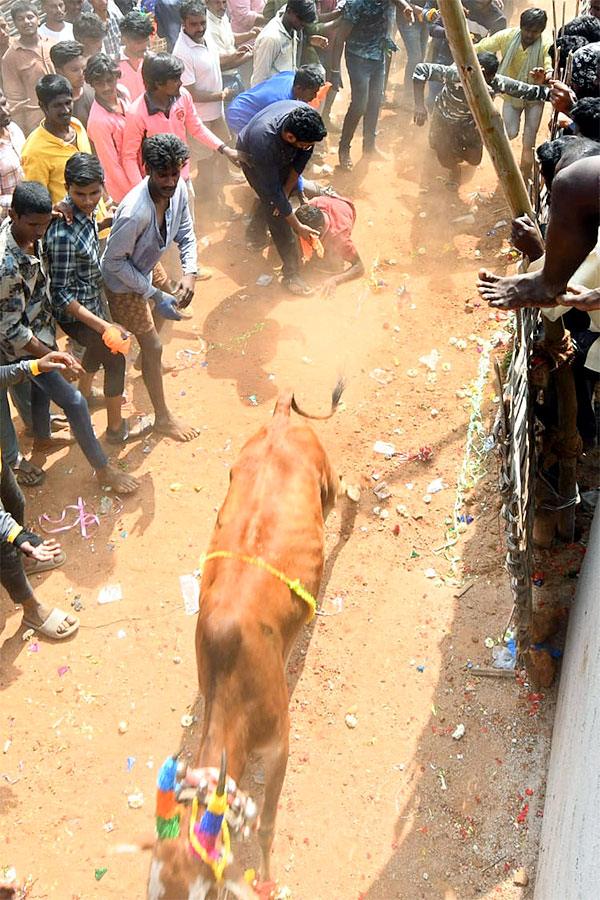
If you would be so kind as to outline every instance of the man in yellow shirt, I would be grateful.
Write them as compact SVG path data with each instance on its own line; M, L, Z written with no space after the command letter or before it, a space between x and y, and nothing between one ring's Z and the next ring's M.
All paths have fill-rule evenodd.
M25 142L22 152L22 164L25 175L25 180L38 181L47 187L54 203L61 201L65 195L64 169L67 161L76 152L92 153L90 143L85 129L79 120L72 118L73 90L69 81L62 75L52 74L41 77L35 87L39 104L45 117L40 124L29 136Z
M547 22L547 15L541 8L529 8L521 14L519 27L502 30L481 40L477 45L477 52L488 51L500 55L501 59L498 74L531 84L543 84L552 74L552 66L549 51L552 41L543 35ZM533 151L544 108L544 102L520 100L504 96L503 119L508 137L512 140L517 137L520 127L521 116L524 111L524 122L521 170L526 178L530 176L533 159Z

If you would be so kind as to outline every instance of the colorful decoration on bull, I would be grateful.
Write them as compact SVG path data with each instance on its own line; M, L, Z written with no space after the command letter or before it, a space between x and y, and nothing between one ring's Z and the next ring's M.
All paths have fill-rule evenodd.
M218 882L222 879L223 872L230 858L230 836L225 814L228 808L228 802L226 788L226 753L224 748L222 754L221 766L218 783L209 800L206 810L198 823L198 796L194 797L190 819L189 830L190 847L212 870Z
M160 770L157 781L156 822L157 837L161 840L178 838L180 832L180 826L181 814L184 808L175 801L175 794L178 760L178 753L166 760Z

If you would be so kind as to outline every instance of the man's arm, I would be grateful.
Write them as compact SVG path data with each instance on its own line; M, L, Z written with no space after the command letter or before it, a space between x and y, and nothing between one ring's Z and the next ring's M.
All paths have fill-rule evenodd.
M138 184L144 179L139 164L139 157L141 145L144 138L144 125L140 117L130 110L125 116L125 124L123 133L122 154L122 166L131 187L133 187Z
M478 53L486 51L496 54L502 51L505 35L513 29L504 29L486 37L477 43L476 48L476 52Z
M263 25L266 20L258 11L252 10L250 0L229 0L228 5L229 14L234 32L241 32L245 29L250 29L255 26Z
M184 198L184 206L180 226L174 238L174 240L178 247L183 275L195 275L198 269L197 260L197 242L193 222L190 213L186 190Z
M496 75L493 80L492 84L495 92L507 94L518 99L530 101L545 101L549 99L550 93L550 88L539 84L530 84L501 75Z
M440 82L450 81L455 82L461 80L458 72L454 66L447 66L439 64L425 63L418 63L413 74L413 86L415 109L413 120L416 125L420 126L424 125L427 119L427 111L425 103L425 86L427 81L432 80Z
M353 28L354 24L343 17L335 33L332 46L331 55L331 63L330 78L333 89L341 89L342 83L340 69L340 62L342 53L345 43Z
M364 265L357 251L355 249L355 256L352 258L350 267L344 271L336 275L330 277L322 284L321 291L326 300L332 298L335 294L336 289L338 285L345 283L360 277L364 274Z
M52 350L35 337L31 328L23 320L25 308L25 302L22 279L18 273L5 270L0 278L0 348L4 350L8 356L42 356Z

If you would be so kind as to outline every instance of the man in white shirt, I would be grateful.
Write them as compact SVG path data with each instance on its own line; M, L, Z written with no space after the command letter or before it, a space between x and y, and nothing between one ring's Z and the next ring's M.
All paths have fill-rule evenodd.
M231 89L224 89L218 48L207 31L207 10L203 0L187 0L180 6L181 30L173 49L173 54L185 64L181 82L191 93L199 116L208 128L226 143L230 136L223 115L223 102L229 95ZM224 209L223 186L227 171L225 158L215 158L213 151L190 135L189 142L191 162L197 164L197 175L194 181L194 190L197 200L201 200L204 211L209 213L214 221Z
M65 21L66 10L63 0L41 0L41 6L46 18L45 24L40 26L38 30L40 34L54 42L69 41L73 41L73 31L72 24Z
M258 36L254 48L254 60L251 87L263 82L283 71L296 71L297 65L299 34L305 26L314 23L317 19L317 12L313 0L288 0L287 5L270 20Z
M219 51L224 87L234 87L237 93L244 89L244 78L237 69L252 60L253 49L247 42L253 41L260 32L260 27L256 26L245 32L234 34L229 15L227 11L228 0L206 0L207 12L207 33L211 36Z

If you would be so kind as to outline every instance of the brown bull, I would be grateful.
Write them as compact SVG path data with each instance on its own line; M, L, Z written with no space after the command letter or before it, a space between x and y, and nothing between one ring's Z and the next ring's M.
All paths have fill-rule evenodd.
M284 669L296 639L311 613L309 605L285 583L256 562L265 561L286 578L298 581L314 597L318 595L324 564L324 522L343 487L313 429L305 423L290 418L290 408L304 416L290 392L279 396L270 425L264 427L244 445L239 459L231 470L229 491L220 510L203 570L196 636L196 650L200 689L205 699L203 730L196 767L217 767L225 748L228 776L239 782L251 752L262 756L265 772L264 800L258 836L261 852L261 878L266 881L270 878L270 858L278 802L285 775L289 749L288 693ZM182 823L181 838L156 842L148 889L148 900L208 900L220 894L212 870L189 850L187 839L188 811ZM232 856L219 885L241 900L257 900ZM330 416L335 411L344 386L340 381L333 395ZM209 558L218 551L232 552L233 557Z

